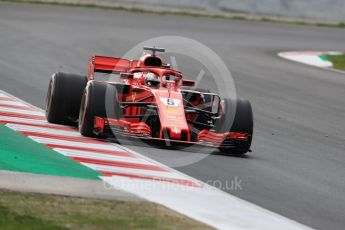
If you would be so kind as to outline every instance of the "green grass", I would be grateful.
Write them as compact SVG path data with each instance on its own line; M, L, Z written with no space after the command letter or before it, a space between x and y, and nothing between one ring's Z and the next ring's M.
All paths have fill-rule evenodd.
M171 10L162 8L163 9L152 9L144 7L137 6L119 5L115 6L107 5L101 5L94 3L84 3L80 2L76 3L72 3L62 2L58 0L54 1L36 0L0 0L0 2L25 3L38 4L51 5L73 7L95 8L97 9L122 11L138 13L144 13L164 15L193 16L191 17L203 17L223 19L238 20L257 21L262 22L275 23L296 25L309 26L327 27L336 28L345 28L345 23L343 22L338 23L316 22L312 22L303 20L293 19L288 19L273 17L252 17L244 15L235 15L220 13L209 13L206 11L198 11L178 9Z
M29 230L45 230L88 229L93 230L108 229L110 230L119 229L123 230L128 229L154 229L212 229L207 226L176 213L168 209L156 204L147 202L132 202L118 201L102 200L51 195L47 195L15 192L4 190L0 190L0 230L12 229Z
M66 228L58 226L49 221L44 221L41 219L33 217L29 215L20 215L11 211L7 208L0 205L0 226L2 230L24 229L25 230L62 230L66 229Z
M345 70L345 54L343 55L328 55L325 57L329 58L327 59L333 63L333 67L337 69L344 70Z

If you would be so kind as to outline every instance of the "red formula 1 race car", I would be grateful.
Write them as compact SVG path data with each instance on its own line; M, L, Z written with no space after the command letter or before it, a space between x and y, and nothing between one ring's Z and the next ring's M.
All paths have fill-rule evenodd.
M78 125L79 131L83 136L100 138L126 136L154 140L177 144L197 144L215 147L224 153L235 154L243 154L250 151L253 132L253 117L250 102L242 99L222 99L216 94L210 92L209 90L194 88L195 81L183 79L181 72L170 68L168 64L164 64L161 58L155 54L159 52L165 52L163 48L149 47L144 47L144 55L138 60L129 60L118 58L99 56L91 56L87 77L73 74L59 73L53 74L50 82L47 97L46 115L48 122L67 125ZM109 76L117 76L117 80L109 80ZM104 78L98 77L101 72Z

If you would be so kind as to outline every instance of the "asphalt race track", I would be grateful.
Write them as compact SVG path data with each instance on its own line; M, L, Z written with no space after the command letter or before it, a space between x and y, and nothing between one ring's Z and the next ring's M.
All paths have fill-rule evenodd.
M0 3L0 88L39 107L44 108L46 90L50 76L53 72L62 71L86 74L88 56L95 54L121 56L134 45L152 37L168 35L177 35L195 39L205 44L216 52L232 71L239 95L248 98L252 103L255 119L255 134L252 148L253 152L244 158L215 155L208 156L200 162L177 169L205 182L218 180L224 183L237 177L242 181L241 185L242 189L226 191L239 197L312 227L319 229L344 229L345 222L345 75L290 62L277 57L276 52L295 50L345 50L345 30L337 29L224 20L190 17L165 16L90 9ZM157 160L162 154L173 157L179 154L204 154L173 150L166 150L136 146L131 148ZM188 65L187 61L179 64L184 65Z

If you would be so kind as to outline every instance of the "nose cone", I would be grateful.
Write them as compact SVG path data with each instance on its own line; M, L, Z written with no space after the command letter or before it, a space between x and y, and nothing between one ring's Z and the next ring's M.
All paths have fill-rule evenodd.
M161 124L161 138L165 138L177 140L186 140L186 141L190 140L189 128L186 119L184 111L183 100L182 96L180 92L166 91L157 91L156 98L157 98L158 110L159 115Z
M163 138L166 138L174 140L181 140L188 141L189 139L188 132L189 131L184 128L180 127L182 126L176 126L176 125L171 128L167 128L166 126L163 132Z

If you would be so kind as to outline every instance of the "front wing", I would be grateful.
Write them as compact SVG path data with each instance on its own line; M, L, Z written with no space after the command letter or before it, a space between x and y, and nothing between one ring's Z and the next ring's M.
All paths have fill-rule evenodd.
M150 140L156 142L160 142L164 143L168 145L187 145L194 144L217 148L221 147L226 148L237 148L243 146L245 146L249 138L248 134L242 133L233 132L219 133L205 129L199 132L196 141L187 141L170 139L153 137L151 135L151 129L146 123L142 122L132 123L127 121L123 119L113 119L107 118L95 117L95 122L94 131L97 135L112 136L116 135L116 138L126 137L143 139L144 140Z

